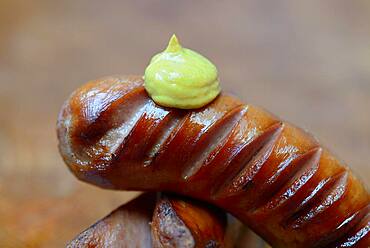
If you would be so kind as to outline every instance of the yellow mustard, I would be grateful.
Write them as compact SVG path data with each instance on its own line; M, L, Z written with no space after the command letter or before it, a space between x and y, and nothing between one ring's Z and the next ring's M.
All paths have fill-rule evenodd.
M189 49L182 47L178 41L177 37L173 34L166 49L152 58L144 73L145 88L153 100L158 104L162 106L184 109L193 109L202 107L214 100L220 92L220 87L218 79L218 73L215 65L206 58L198 53Z

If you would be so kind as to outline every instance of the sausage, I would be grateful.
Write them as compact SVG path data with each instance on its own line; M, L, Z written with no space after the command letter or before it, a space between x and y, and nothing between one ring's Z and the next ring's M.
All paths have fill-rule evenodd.
M153 215L151 227L152 227L153 247L156 248L170 248L174 247L191 248L196 247L203 248L205 247L210 248L233 247L234 241L230 236L226 237L226 231L227 225L225 213L202 203L198 202L192 200L171 195L166 196L164 195L157 202Z
M80 180L105 188L122 190L169 191L207 201L233 214L274 247L364 247L369 246L369 194L363 184L357 179L346 165L335 157L308 133L258 107L243 103L235 97L222 93L209 105L197 110L182 110L162 107L155 104L146 93L140 76L113 76L90 82L76 90L64 104L60 113L57 126L60 152L69 168Z
M150 223L156 200L156 195L154 194L147 193L141 195L128 203L123 205L79 234L71 241L67 244L66 248L90 248L94 247L105 248L134 247L151 248L152 246L151 232L149 223Z
M145 193L120 207L84 231L71 241L66 247L71 248L100 247L121 247L174 248L179 247L200 248L233 247L237 241L238 234L245 228L235 222L227 222L225 213L215 208L196 201L172 195L165 195L157 196L156 193ZM232 236L225 231L232 229L235 235Z

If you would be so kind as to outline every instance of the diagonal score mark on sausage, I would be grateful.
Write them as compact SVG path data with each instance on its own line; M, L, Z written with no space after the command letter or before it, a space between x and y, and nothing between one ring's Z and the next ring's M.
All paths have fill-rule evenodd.
M214 123L198 142L197 149L191 159L187 162L187 166L185 171L183 174L184 179L188 179L197 172L204 163L212 151L218 146L223 145L230 134L233 128L235 127L247 110L247 106L238 106L231 110L221 119L218 122Z

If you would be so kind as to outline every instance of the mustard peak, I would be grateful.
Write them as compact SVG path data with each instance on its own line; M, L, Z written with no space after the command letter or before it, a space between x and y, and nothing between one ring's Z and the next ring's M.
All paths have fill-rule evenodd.
M178 39L175 34L173 34L169 41L167 48L166 47L165 52L170 52L174 53L175 52L179 52L182 48L181 44L179 43Z

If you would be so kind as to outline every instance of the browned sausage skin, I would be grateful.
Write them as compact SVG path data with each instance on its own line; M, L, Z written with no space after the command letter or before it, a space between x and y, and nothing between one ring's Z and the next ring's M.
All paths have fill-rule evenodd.
M58 122L59 147L65 161L74 174L81 180L106 188L128 190L170 191L195 197L212 203L230 212L241 220L275 247L319 247L325 246L364 247L358 244L369 244L369 222L364 220L369 211L369 195L364 186L345 165L319 144L311 135L257 107L246 105L234 97L222 94L210 104L200 109L188 111L161 107L155 104L146 94L141 77L135 76L116 76L90 82L75 91L62 108ZM337 243L348 239L352 240L351 245ZM360 235L354 230L362 230Z
M148 193L140 196L116 209L111 213L88 228L67 244L66 248L107 248L132 247L151 248L152 246L151 229L149 224L151 220L156 200L156 195Z
M226 237L226 229L227 225L225 213L200 202L172 195L162 195L160 199L157 201L153 216L151 225L152 229L153 245L154 248L166 248L179 247L188 248L197 247L201 248L205 247L209 248L234 247L235 241L230 236ZM233 224L228 223L229 226Z
M243 228L239 223L233 222L226 223L226 214L220 210L212 206L207 205L197 201L173 195L156 194L152 192L143 194L115 210L107 216L97 222L74 238L67 246L69 248L90 248L94 247L105 248L127 247L154 248L205 248L229 248L233 247L237 241L238 235L231 235L226 232L231 229L238 234L242 234Z

